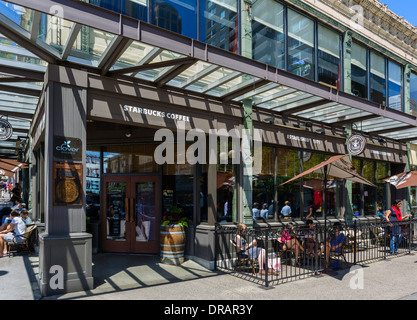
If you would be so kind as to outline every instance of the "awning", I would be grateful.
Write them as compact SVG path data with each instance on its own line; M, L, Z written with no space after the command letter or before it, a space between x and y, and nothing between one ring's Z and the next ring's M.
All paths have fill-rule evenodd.
M0 157L0 175L7 175L5 176L13 177L16 172L20 169L28 168L28 164L9 159L1 159Z
M294 119L299 123L301 119L306 124L311 121L329 128L344 128L348 125L375 138L384 137L402 142L417 141L417 117L375 103L259 62L111 11L81 1L71 0L64 1L54 0L12 0L0 3L3 7L0 14L0 32L5 39L10 39L12 44L5 47L16 55L22 54L37 56L39 64L18 64L17 58L13 61L0 59L0 71L6 75L0 86L0 95L9 96L5 109L17 104L9 95L20 99L39 96L42 85L42 76L48 63L87 68L104 76L144 83L160 87L171 88L227 102L243 103L245 99L251 99L255 107L269 110L286 119ZM81 47L78 42L81 32L88 32L90 40ZM65 13L62 17L50 15L51 8L59 8ZM59 42L52 34L61 29ZM25 23L21 17L31 17L32 23ZM40 25L45 26L43 33L39 33ZM33 113L33 109L20 112L21 116L24 112ZM0 102L0 114L3 107Z
M313 173L321 173L322 175L327 174L327 176L343 179L351 180L351 181L368 185L376 187L373 183L369 181L359 174L355 168L350 160L349 155L338 155L330 158L317 165L312 168L307 170L291 179L281 184L282 185L290 182L300 178L308 174Z
M393 185L398 189L414 186L417 186L417 171L409 171L407 172L403 172L385 179L383 179L384 181L389 183Z

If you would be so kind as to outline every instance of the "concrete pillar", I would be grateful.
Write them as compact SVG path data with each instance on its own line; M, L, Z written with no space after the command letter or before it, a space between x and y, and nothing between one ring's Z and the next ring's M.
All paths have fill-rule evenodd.
M346 31L348 32L345 32L343 41L344 43L343 47L344 49L343 59L344 69L343 67L344 72L343 76L344 80L344 92L348 93L352 93L351 90L351 65L352 43L352 34L350 31Z
M242 206L243 222L249 227L253 225L252 214L252 203L253 205L252 194L253 190L252 185L253 176L252 169L252 150L253 142L252 144L253 130L252 113L253 111L251 98L243 101L243 123L244 135L248 134L242 138L242 164L241 166L243 171L242 180ZM248 58L252 58L252 0L241 0L241 55Z
M85 72L49 64L45 77L46 88L44 92L45 140L45 189L41 190L45 204L45 232L39 235L39 282L42 295L46 296L93 289L92 266L92 236L86 232L85 187L86 137L87 91L87 76ZM58 170L61 165L78 165L78 171ZM64 146L59 142L62 137L65 141ZM64 153L60 152L65 149Z

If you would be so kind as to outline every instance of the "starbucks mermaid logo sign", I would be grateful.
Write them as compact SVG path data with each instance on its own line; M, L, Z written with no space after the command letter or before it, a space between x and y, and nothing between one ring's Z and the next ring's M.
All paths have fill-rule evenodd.
M366 138L361 135L355 134L350 137L347 142L347 148L350 154L355 156L360 154L365 150L366 144Z

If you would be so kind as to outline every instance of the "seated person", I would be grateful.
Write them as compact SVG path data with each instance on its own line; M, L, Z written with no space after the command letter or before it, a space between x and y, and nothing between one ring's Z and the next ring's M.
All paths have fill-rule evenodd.
M248 257L249 252L250 257L254 259L258 259L259 268L260 270L260 274L265 274L266 258L266 251L262 248L256 247L257 243L255 238L252 242L248 243L247 242L244 235L247 228L246 224L242 223L238 223L237 228L236 235L233 241L237 247L244 251L240 253L241 257ZM268 273L273 274L277 273L272 269L268 269Z
M0 231L2 231L6 230L7 227L10 223L12 219L10 215L10 213L7 217L6 215L3 223L2 223L0 227Z
M340 253L342 252L342 247L344 243L346 238L344 233L340 232L342 229L341 223L337 222L333 225L333 233L331 233L326 243L326 270L329 266L329 262L330 254L331 252ZM323 246L319 254L320 255L324 252L325 248L324 246Z
M307 255L309 255L313 254L315 246L315 235L314 224L313 220L309 219L305 222L304 236L305 234L305 245L307 248Z
M29 216L28 215L28 211L24 209L20 212L20 215L22 219L25 223L27 225L33 224L33 222Z
M26 208L26 204L25 203L21 203L19 200L14 207L13 205L12 209L11 207L12 211L18 211L20 214L20 211L24 210Z
M14 241L16 243L22 242L26 239L18 236L26 233L26 224L25 224L17 211L12 211L11 216L12 220L5 230L0 231L0 257L7 253L7 247L4 245L8 242Z
M295 252L295 262L297 266L301 265L298 260L299 258L299 253L300 249L304 253L304 249L295 236L294 231L294 225L291 221L284 230L281 237L282 249L284 251L290 250L294 250Z

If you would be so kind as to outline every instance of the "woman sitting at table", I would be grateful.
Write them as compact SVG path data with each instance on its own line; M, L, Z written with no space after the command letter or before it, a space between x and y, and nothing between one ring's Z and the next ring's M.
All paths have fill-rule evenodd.
M238 248L240 248L243 252L240 253L241 256L246 257L249 255L252 259L258 259L259 268L260 270L260 274L265 274L266 258L266 253L265 249L257 247L256 238L249 243L248 244L245 238L245 233L248 227L243 223L238 223L237 228L236 235L234 239L234 242ZM273 269L269 269L268 272L270 274L277 274Z
M284 230L281 237L282 249L284 251L290 250L294 250L295 252L295 262L297 266L301 265L298 260L299 258L299 250L303 251L304 253L304 249L295 236L294 231L294 225L291 221Z

